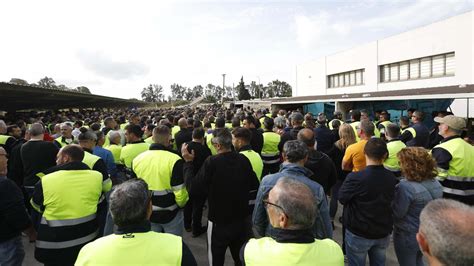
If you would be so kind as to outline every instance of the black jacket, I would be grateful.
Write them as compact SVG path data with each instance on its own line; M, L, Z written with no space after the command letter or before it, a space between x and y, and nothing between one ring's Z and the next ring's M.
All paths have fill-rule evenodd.
M278 144L278 148L281 153L283 151L283 147L287 140L295 140L297 139L297 135L300 130L304 128L305 127L296 127L294 128L289 129L289 131L284 133L281 137L280 139L280 143Z
M193 162L186 162L184 165L184 172L185 178L190 184L190 192L194 195L208 195L209 210L208 215L208 219L217 224L229 224L233 222L244 220L249 214L249 200L255 199L255 195L258 188L258 180L252 169L250 162L244 155L232 151L212 156L207 158L197 175L193 176Z
M394 193L396 182L396 177L388 170L381 165L375 166L371 165L359 172L353 172L349 174L340 189L339 194L339 201L344 205L343 218L343 222L346 228L354 234L367 239L379 239L388 236L392 231L393 223L391 203L394 197Z
M263 132L258 128L250 128L252 135L250 144L253 150L258 153L261 154L261 152L263 148L263 140L264 142L263 136Z
M13 181L8 179L5 177L0 177L0 242L8 240L12 238L20 235L21 231L25 229L32 224L26 210L22 192Z
M305 163L305 167L311 170L315 174L310 178L318 183L323 187L326 194L328 194L331 187L336 183L337 177L337 173L334 164L330 158L325 154L321 152L314 150L310 150L307 162Z

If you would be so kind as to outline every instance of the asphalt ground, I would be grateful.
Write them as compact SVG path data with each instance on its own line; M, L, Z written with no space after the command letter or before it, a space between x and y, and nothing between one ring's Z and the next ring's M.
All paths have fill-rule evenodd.
M183 236L184 242L188 245L196 259L198 265L208 265L207 248L207 239L206 234L203 234L197 238L193 238L191 233L185 231ZM24 260L23 265L30 266L43 265L36 261L34 257L34 243L29 243L27 237L23 237L23 241L25 249L26 255ZM386 265L390 266L395 265L399 265L396 258L393 245L393 240L391 243L387 251L386 256ZM342 243L342 226L337 218L334 222L335 228L333 236L335 241L341 245ZM233 260L228 249L226 255L225 265L234 265ZM342 205L339 205L338 212L336 217L340 217L342 214ZM203 216L203 224L207 224L207 220L206 217L207 213L205 209ZM368 258L366 264L369 265Z

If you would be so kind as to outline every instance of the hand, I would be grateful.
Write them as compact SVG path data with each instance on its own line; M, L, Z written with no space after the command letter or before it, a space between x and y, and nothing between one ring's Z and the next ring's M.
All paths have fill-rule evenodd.
M29 240L30 243L35 242L37 238L37 233L33 227L32 224L31 226L24 230L24 233L28 236Z
M188 150L188 146L185 142L182 146L181 151L182 156L185 161L187 162L191 162L193 161L195 157L194 150L191 150L191 154Z

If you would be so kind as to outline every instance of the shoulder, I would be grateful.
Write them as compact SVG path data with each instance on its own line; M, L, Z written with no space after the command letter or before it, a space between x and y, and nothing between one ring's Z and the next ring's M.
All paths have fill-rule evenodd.
M323 247L327 250L339 251L342 253L341 247L340 247L338 243L331 239L327 238L326 239L318 240L320 239L315 239L316 246L317 245Z

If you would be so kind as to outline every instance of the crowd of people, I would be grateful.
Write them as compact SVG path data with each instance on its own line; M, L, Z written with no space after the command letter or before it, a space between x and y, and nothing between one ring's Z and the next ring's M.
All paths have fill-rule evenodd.
M0 265L21 265L25 255L22 243L22 234L35 244L35 259L46 265L130 265L139 264L178 265L196 265L196 258L181 237L187 232L196 238L207 232L208 265L223 265L228 247L236 265L360 265L365 265L368 256L371 265L385 265L386 254L392 238L399 265L474 265L474 249L474 151L472 137L466 136L466 120L444 111L433 114L436 125L430 129L424 125L425 113L412 109L398 123L392 122L388 111L378 111L373 115L365 110L351 110L345 120L343 112L335 111L331 120L326 113L316 114L279 110L224 109L214 106L206 108L122 110L12 113L0 118ZM342 222L342 246L332 240L335 233L335 218ZM202 223L203 210L207 207L207 225ZM339 204L343 206L342 217L336 217Z

